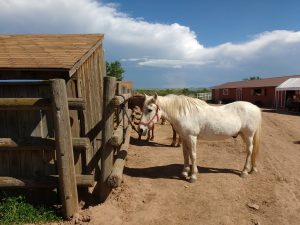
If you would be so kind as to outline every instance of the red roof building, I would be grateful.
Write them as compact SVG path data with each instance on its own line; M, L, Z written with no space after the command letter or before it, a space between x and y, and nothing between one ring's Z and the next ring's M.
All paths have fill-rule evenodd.
M256 80L246 80L234 82L230 82L226 83L216 86L212 87L212 100L217 103L218 102L227 103L235 101L247 101L255 104L262 107L271 107L271 108L276 106L276 87L278 86L290 78L300 78L300 75L293 75L291 76L285 76L279 77L267 78ZM284 108L284 103L289 93L286 91L278 93L283 96L279 96L282 100L281 104Z

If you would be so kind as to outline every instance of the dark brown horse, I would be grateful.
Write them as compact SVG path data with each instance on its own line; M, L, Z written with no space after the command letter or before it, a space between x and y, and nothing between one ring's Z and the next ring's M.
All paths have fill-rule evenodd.
M141 110L144 104L145 98L145 96L141 94L135 94L129 99L128 106L131 110L132 108L134 124L139 125L141 117L142 117L142 110ZM174 147L179 147L181 144L181 139L179 135L178 136L178 141L177 143L177 137L176 139L177 133L174 128L172 124L171 123L173 134L171 146ZM152 126L148 131L146 140L148 141L154 139L154 126ZM167 119L162 118L162 123L160 124L165 124L166 120ZM141 134L139 131L139 140L141 140Z

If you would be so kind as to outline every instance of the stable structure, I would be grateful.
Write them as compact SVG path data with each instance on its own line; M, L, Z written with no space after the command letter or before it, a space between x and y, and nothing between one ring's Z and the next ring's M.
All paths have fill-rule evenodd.
M118 93L123 93L121 94L129 93L133 93L133 86L132 81L128 80L124 80L126 81L117 81L117 87Z
M287 105L287 99L290 99L291 107L293 104L297 107L294 108L299 108L300 102L300 78L291 78L280 84L277 88L276 86L275 104L277 109L280 108L285 108Z
M59 188L65 218L70 218L78 210L77 191L77 186L88 187L94 186L95 193L104 201L112 188L106 183L114 167L116 149L122 146L126 139L114 145L109 144L114 132L113 118L116 107L123 107L130 96L116 97L116 78L106 77L103 47L103 34L87 34L85 35L0 35L0 178L0 188ZM123 122L121 136L128 135L128 122ZM121 176L118 172L117 180L121 180ZM41 197L47 197L44 193Z
M281 84L287 80L291 78L300 78L300 75L294 75L290 76L286 76L267 78L256 80L246 80L234 82L230 82L215 86L211 88L212 92L212 100L216 103L222 102L223 103L227 103L235 101L241 101L239 100L251 102L257 105L262 107L266 107L275 108L276 104L276 97L275 99L276 92L276 88ZM285 94L282 98L286 98Z

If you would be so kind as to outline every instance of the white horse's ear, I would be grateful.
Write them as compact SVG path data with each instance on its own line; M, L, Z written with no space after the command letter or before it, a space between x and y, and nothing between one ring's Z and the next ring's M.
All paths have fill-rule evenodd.
M157 93L155 93L153 97L154 102L156 102L158 97Z
M149 96L147 94L143 93L143 95L145 99L149 98Z

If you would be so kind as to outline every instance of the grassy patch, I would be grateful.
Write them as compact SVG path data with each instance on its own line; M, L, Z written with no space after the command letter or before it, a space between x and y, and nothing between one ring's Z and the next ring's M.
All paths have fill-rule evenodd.
M8 196L4 194L0 194L0 224L3 225L12 225L12 224L16 225L28 223L40 224L42 223L58 221L63 219L58 215L56 210L48 207L40 206L34 206L30 204L26 201L25 197L21 196Z

